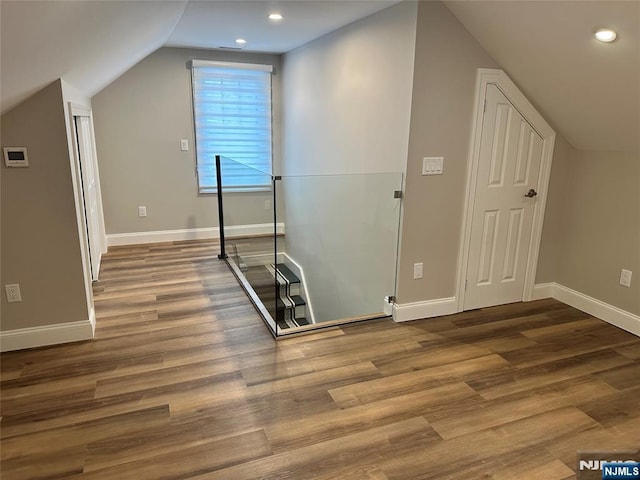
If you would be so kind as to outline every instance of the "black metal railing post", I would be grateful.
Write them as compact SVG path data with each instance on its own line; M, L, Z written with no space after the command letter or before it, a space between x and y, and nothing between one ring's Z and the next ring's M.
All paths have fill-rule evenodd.
M226 259L227 257L225 246L224 219L223 210L222 185L221 172L221 159L220 155L215 155L216 171L217 190L218 210L219 231L220 247L220 253L218 256L219 259Z
M278 250L277 243L277 181L281 180L281 176L276 176L272 175L272 194L273 216L273 255L275 275L274 278L275 300L274 310L275 316L274 318L275 322L275 337L279 337L279 333L278 316L279 318L278 298L280 298L280 291L278 279L278 258L277 254ZM282 312L284 320L284 308Z

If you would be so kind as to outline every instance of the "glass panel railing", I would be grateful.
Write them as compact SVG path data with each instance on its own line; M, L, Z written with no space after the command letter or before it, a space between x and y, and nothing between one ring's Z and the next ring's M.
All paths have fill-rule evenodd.
M216 174L220 177L218 189L221 247L225 259L271 330L276 337L331 325L390 315L390 304L387 299L395 296L402 181L401 173L274 177L226 157L218 157Z
M240 283L274 334L276 330L277 306L277 285L275 271L276 233L274 219L274 182L271 175L248 166L227 157L216 156L218 183L221 187L216 192L218 196L221 252Z
M383 174L298 176L284 176L275 182L276 222L284 225L284 233L276 239L279 288L277 301L283 311L279 311L276 334L280 335L322 326L384 316L389 312L385 297L395 296L401 199L398 193L402 188L402 173Z

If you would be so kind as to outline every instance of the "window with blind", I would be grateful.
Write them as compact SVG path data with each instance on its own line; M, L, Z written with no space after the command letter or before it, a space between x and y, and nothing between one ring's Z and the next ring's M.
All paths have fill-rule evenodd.
M215 156L219 154L222 158L223 187L225 191L254 191L269 187L272 163L271 66L263 65L192 60L192 73L195 133L198 184L200 193L216 193L216 177Z

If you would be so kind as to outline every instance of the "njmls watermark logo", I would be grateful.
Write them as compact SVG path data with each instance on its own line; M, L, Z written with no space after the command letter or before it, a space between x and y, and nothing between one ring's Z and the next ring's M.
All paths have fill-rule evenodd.
M640 480L640 450L629 450L627 451L578 451L577 480Z

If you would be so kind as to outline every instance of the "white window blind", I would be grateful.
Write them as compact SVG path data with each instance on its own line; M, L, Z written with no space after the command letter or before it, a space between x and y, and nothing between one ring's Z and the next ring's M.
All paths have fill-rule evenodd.
M272 161L271 66L200 61L194 60L192 65L193 94L197 168L199 188L200 193L214 193L216 189L215 155L221 155L222 161L223 187L225 191L248 191L262 189L270 185Z

